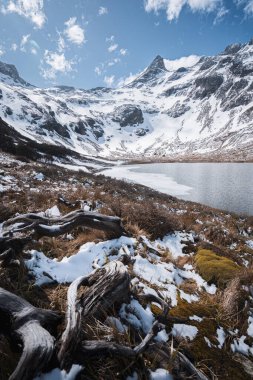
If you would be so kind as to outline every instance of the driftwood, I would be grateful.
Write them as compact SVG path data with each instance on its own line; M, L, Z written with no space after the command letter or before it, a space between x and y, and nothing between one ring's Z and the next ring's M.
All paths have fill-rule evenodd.
M81 322L85 323L90 317L99 318L105 316L109 308L117 302L121 303L124 298L128 295L130 282L130 278L128 274L127 269L120 261L113 261L102 268L94 271L90 276L84 277L80 277L71 284L68 291L68 307L66 315L66 328L62 336L60 348L58 355L59 362L62 368L64 367L68 368L68 359L74 352L81 338ZM89 286L84 292L81 299L77 302L77 294L78 288L82 285Z
M43 326L53 325L59 321L59 316L57 313L47 310L36 308L23 299L1 288L0 289L0 313L8 317L11 322L11 329L23 345L23 351L21 357L17 366L10 378L10 380L31 380L39 373L41 369L45 368L49 362L54 352L54 339L52 336Z
M67 233L80 226L110 232L117 236L126 235L126 232L123 226L120 218L112 216L107 216L102 214L80 210L73 211L61 217L51 218L32 213L19 215L4 222L3 227L5 231L5 234L13 234L19 232L25 232L30 230L34 231L35 235L38 239L44 236L55 237Z

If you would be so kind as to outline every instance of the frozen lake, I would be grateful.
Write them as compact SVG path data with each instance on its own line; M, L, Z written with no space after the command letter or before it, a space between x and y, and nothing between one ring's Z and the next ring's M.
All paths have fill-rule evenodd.
M241 214L253 215L253 163L155 163L153 164L127 165L114 167L103 172L103 174L120 179L125 179L148 186L157 190L183 199L197 202L217 208Z

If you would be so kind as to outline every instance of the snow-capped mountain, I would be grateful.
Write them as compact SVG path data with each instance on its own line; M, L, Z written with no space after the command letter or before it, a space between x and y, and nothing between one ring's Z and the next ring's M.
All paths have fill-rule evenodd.
M105 88L97 88L86 90L63 86L42 89L31 85L21 78L14 66L0 62L0 117L24 136L39 143L47 143L64 146L76 152L88 155L113 158L122 157L126 158L163 157L174 159L192 159L196 158L211 159L240 159L251 160L253 156L253 40L246 44L234 44L229 46L221 53L216 56L191 56L171 61L158 56L154 60L146 69L131 82L117 89Z

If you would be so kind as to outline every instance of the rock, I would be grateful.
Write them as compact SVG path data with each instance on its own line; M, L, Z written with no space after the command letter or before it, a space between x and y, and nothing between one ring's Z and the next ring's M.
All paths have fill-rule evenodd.
M104 135L104 131L101 126L101 123L100 123L96 120L92 118L88 117L87 117L85 121L86 124L90 127L93 134L96 138L97 139L98 139Z
M188 89L190 85L188 84L183 84L185 85L180 85L171 87L163 92L162 95L167 97L173 95L183 95L184 91L184 90Z
M87 128L84 122L80 120L79 120L77 124L76 126L75 124L74 131L77 133L81 135L86 135L87 133Z
M177 118L181 116L186 113L186 112L190 110L190 106L189 106L185 104L180 104L180 102L178 101L166 112L167 115L174 118Z
M140 107L127 104L128 105L123 105L115 108L112 120L119 123L121 127L131 126L136 125L142 124L144 121L142 110L141 111Z
M214 66L217 62L211 58L207 58L205 62L204 61L199 70L202 71L206 70Z
M128 85L128 87L137 86L147 82L154 81L162 74L167 71L164 62L163 58L159 55L156 56L156 57L143 73L132 82Z
M147 134L148 130L149 129L139 128L135 131L135 134L138 136L145 136Z
M235 60L231 66L230 69L231 73L238 76L243 77L249 75L253 73L253 64L250 64L250 63L246 65L245 63L245 65L239 60Z
M13 115L13 110L8 106L6 106L5 109L5 114L9 116Z
M66 138L70 138L70 135L66 127L57 122L55 118L51 117L51 118L44 122L41 126L41 128L45 129L52 132L56 132L61 136Z
M224 108L224 111L230 110L237 107L245 105L248 105L253 99L253 94L247 93L247 92L240 95L236 98L227 102L227 104Z
M212 75L200 78L195 79L195 84L197 88L200 87L201 89L196 93L195 97L201 99L205 97L208 97L216 92L222 84L223 82L223 76L219 74L215 74L217 75Z
M11 64L7 64L3 62L0 61L0 73L1 73L10 77L16 82L18 82L23 85L30 85L20 77L18 72L15 66Z
M242 45L243 44L236 43L234 44L232 44L227 46L222 54L235 54L241 49Z

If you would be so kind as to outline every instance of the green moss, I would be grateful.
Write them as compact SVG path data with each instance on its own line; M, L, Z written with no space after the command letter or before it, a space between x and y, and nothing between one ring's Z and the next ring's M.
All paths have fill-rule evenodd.
M225 257L217 255L213 251L204 249L199 249L195 257L195 262L198 270L201 276L209 283L214 283L221 287L224 287L228 281L232 279L236 274L240 268L236 263L229 259Z

